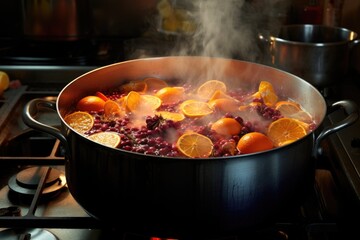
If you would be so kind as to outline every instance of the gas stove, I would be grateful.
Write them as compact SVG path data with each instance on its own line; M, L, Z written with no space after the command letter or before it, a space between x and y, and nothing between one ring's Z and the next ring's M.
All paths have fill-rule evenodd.
M0 239L152 239L173 239L179 236L149 236L135 232L129 232L125 229L110 227L101 221L90 216L73 198L66 186L64 150L59 141L52 136L30 129L22 122L21 115L25 104L33 98L43 98L55 101L58 94L65 85L78 76L99 66L78 65L74 66L54 65L39 66L19 65L1 65L0 69L8 72L12 79L19 79L22 84L16 88L7 89L0 100ZM315 178L315 184L311 192L302 205L289 212L279 214L274 222L268 225L240 231L234 236L195 236L199 239L343 239L352 234L357 234L356 223L352 219L357 219L360 213L360 177L359 152L360 124L358 122L348 128L330 136L323 144L323 153L318 160ZM358 83L359 76L353 75L336 87L322 90L328 102L349 98L360 104L360 87ZM38 120L54 127L60 127L60 120L55 112L43 110L37 114ZM324 127L338 121L344 116L340 110L329 115L324 121ZM114 207L109 205L109 211Z

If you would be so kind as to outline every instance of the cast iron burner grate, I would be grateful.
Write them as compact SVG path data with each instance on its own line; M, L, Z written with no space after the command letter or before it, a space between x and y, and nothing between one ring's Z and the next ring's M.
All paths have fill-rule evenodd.
M36 216L35 213L45 187L47 180L53 168L49 167L44 167L43 172L36 189L33 197L28 211L26 215L12 216L4 216L0 217L0 226L6 228L105 228L105 225L102 225L101 221L95 219L91 217L50 217ZM14 209L15 205L10 208Z

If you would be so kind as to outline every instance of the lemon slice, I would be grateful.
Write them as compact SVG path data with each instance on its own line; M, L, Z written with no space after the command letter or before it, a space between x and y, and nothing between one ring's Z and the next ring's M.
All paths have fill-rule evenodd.
M74 112L68 115L64 118L65 122L76 131L83 134L84 133L88 131L92 128L94 123L94 119L92 115L91 116L88 112L80 111L76 111L78 112Z
M221 91L222 93L226 93L227 88L225 84L221 81L217 80L208 80L200 86L197 90L197 94L200 98L209 100L217 91Z
M121 139L118 133L114 132L98 132L87 137L90 139L96 142L107 146L116 148L120 143Z
M189 100L187 100L180 105L180 109L185 116L190 117L200 117L208 115L214 112L213 111L213 110L208 103L191 99Z
M211 140L207 137L203 135L196 133L185 133L178 139L176 145L181 153L182 153L186 156L192 158L198 158L209 157L211 154L213 150L213 144Z
M159 111L155 113L157 114L156 115L162 116L165 119L172 120L178 122L176 121L181 121L185 119L185 116L181 113L165 111Z

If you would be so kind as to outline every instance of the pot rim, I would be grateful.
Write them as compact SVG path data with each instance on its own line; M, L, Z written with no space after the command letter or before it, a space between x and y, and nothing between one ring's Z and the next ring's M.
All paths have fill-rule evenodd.
M284 38L282 38L278 36L274 36L274 34L270 34L269 38L272 41L294 45L299 45L312 47L316 46L317 47L321 47L336 46L341 45L348 44L355 41L359 37L358 33L347 28L341 27L335 27L323 25L311 24L290 24L288 25L284 25L280 28L283 29L289 29L298 28L302 30L305 29L316 29L314 28L323 29L330 29L334 30L338 32L345 32L350 35L349 36L350 39L343 40L339 41L329 42L308 42L298 41L288 40Z
M83 135L73 130L65 121L62 114L60 101L62 98L64 92L68 91L72 84L76 84L81 79L89 75L93 75L93 73L114 68L121 65L131 64L141 62L146 62L161 61L169 59L170 60L175 60L179 59L183 60L190 59L209 60L207 59L219 60L227 62L240 62L251 65L260 67L265 69L272 70L279 72L297 79L317 93L321 99L323 105L326 107L325 99L318 90L318 89L303 79L293 74L280 69L258 63L228 58L216 57L192 56L163 56L159 57L152 57L137 59L133 59L120 62L114 63L97 68L89 71L79 76L67 84L60 92L57 99L56 104L56 110L60 118L63 125L66 129L66 133L68 130L97 145L100 144L87 138ZM314 132L321 126L326 116L326 110L323 116L320 117L316 123L316 128L314 129L306 135L299 139L294 142L287 145L274 148L269 150L247 154L237 155L233 156L198 158L190 158L193 160L205 160L214 161L230 159L243 156L244 157L257 155L262 154L266 154L270 152L277 151L284 148L290 147L304 141L309 138L313 136L313 144L315 141L314 136ZM156 155L146 155L142 153L138 153L121 149L109 147L104 145L101 146L104 147L108 150L113 151L118 151L123 152L127 154L142 156L147 156L150 158L160 158ZM161 159L168 159L189 160L189 157L168 157L162 156Z

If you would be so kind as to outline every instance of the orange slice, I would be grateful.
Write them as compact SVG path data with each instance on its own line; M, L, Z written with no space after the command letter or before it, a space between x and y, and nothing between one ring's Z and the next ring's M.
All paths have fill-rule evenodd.
M147 85L147 92L148 92L152 93L161 89L168 86L167 82L159 78L151 77L147 78L145 78L144 81Z
M236 99L224 98L218 98L220 99L216 99L209 101L209 105L215 110L221 111L226 113L230 113L238 111L239 105L238 101L234 100Z
M142 80L136 80L129 82L125 84L124 84L120 87L120 91L124 93L128 93L132 91L138 92L142 92L142 93L147 91L147 84Z
M185 116L190 117L200 117L208 115L212 113L213 113L213 109L210 107L208 103L191 99L191 100L184 101L180 106L180 109Z
M278 100L278 98L271 83L270 83L266 81L261 81L259 85L259 89L258 91L265 104L269 106L273 106Z
M110 118L108 119L113 119L119 117L123 117L125 113L124 111L125 110L121 108L120 103L117 102L112 100L108 100L105 102L104 109L104 113L105 117Z
M72 128L77 132L81 133L82 134L88 131L93 127L94 123L94 119L92 115L87 112L81 111L77 111L65 116L64 121Z
M183 100L184 99L185 89L182 87L164 87L156 92L155 96L161 99L164 104L169 104L176 103Z
M242 136L238 142L237 147L237 148L241 154L246 154L258 152L268 150L273 148L274 147L272 142L269 137L268 138L265 134L258 132L251 132Z
M213 148L213 144L211 140L207 137L203 135L196 133L186 133L179 137L177 141L176 145L179 151L186 156L192 158L205 158L210 156L212 152Z
M291 115L291 118L294 118L302 122L307 123L311 123L313 120L310 114L305 111L301 110L300 111L296 113Z
M119 105L120 107L125 108L126 106L126 100L127 96L123 96L115 100Z
M120 143L121 138L120 137L118 133L114 132L97 132L99 133L95 133L89 136L88 135L88 139L92 140L103 145L104 145L111 147L117 147Z
M256 92L249 96L251 97L249 97L250 99L261 98L261 95L259 91Z
M289 101L280 101L276 103L275 108L276 109L280 111L280 112L284 117L293 118L303 122L308 123L312 122L312 118L310 114L305 111L301 109L301 107L298 103Z
M148 107L152 110L155 110L160 107L162 103L161 99L153 95L141 95L141 101L142 107Z
M151 95L142 95L139 93L135 91L130 91L132 92L129 92L125 99L125 105L128 110L132 112L138 111L143 111L147 113L148 113L155 110L160 107L162 103L161 99L155 96Z
M221 118L214 123L212 124L211 129L215 131L217 133L226 136L236 135L240 133L242 128L241 124L236 120L233 118Z
M271 139L275 146L281 146L297 140L303 137L307 134L307 131L304 126L301 122L295 119L289 118L281 118L271 123L269 127L267 132L267 136Z
M182 113L173 112L165 111L160 111L156 112L156 115L162 116L165 119L172 120L176 122L179 121L181 121L186 118L185 117Z
M294 114L300 111L301 111L300 105L297 103L289 101L280 101L275 104L275 109L279 111L285 117L289 117Z
M208 80L199 87L196 92L199 97L203 99L209 100L217 90L224 92L225 94L227 90L226 84L221 81L217 80Z
M127 95L125 99L125 105L128 110L132 112L137 110L139 108L141 100L141 96L138 92L134 91L130 91Z
M209 101L213 101L212 100L224 98L229 99L233 99L232 97L228 95L224 92L221 90L216 90L212 96L211 97Z

